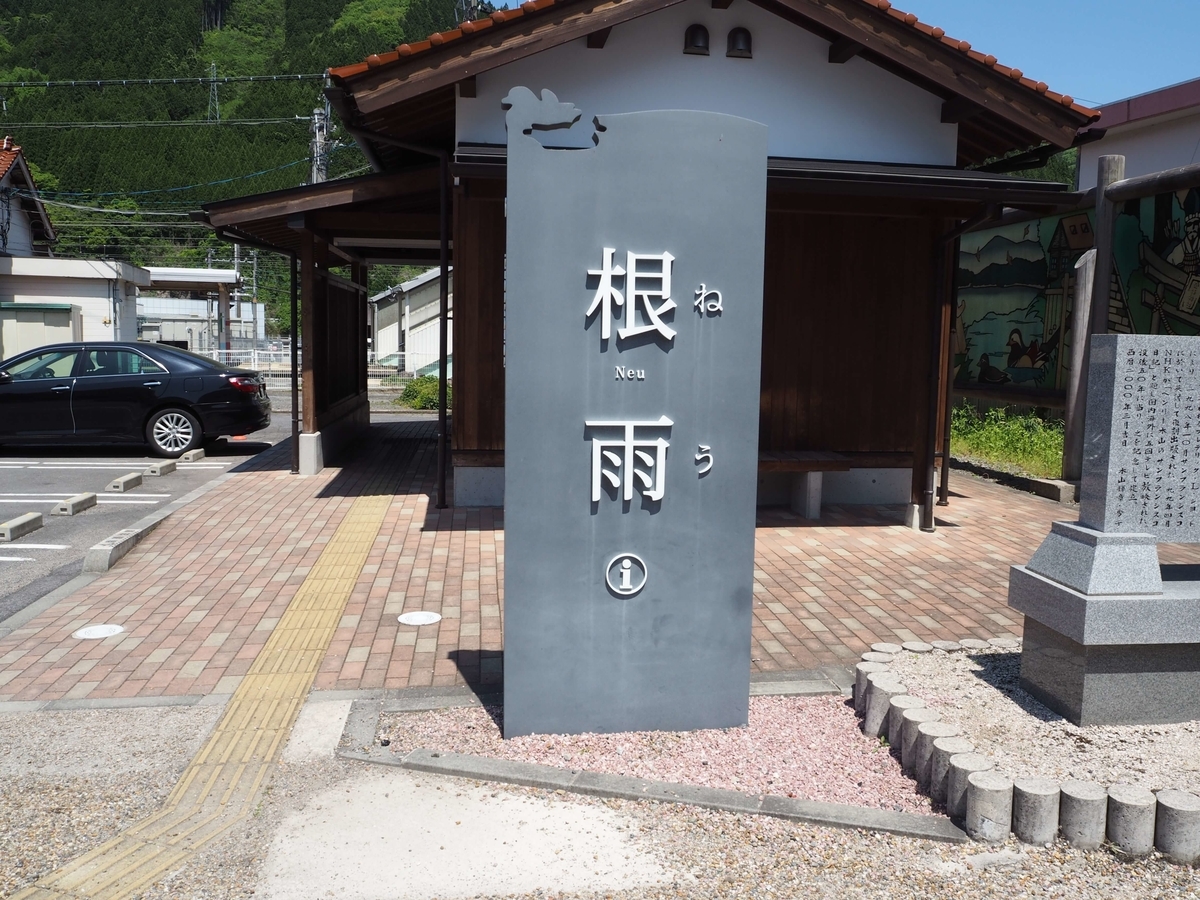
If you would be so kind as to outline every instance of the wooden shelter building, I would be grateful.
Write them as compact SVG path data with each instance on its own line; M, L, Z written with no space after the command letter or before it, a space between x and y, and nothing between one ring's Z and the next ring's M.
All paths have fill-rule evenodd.
M823 471L826 502L907 502L924 527L933 527L934 461L945 433L953 264L957 235L1009 207L1049 213L1077 202L1066 186L998 174L986 162L1026 150L1071 147L1098 114L881 0L529 0L518 7L329 72L332 105L377 172L371 175L209 205L206 220L228 238L291 252L300 260L304 355L304 431L349 435L365 421L365 266L378 262L432 262L444 240L455 269L455 357L452 450L454 501L461 506L503 503L505 365L537 365L539 361L504 359L505 133L501 101L513 86L549 91L585 110L571 129L540 133L547 146L585 146L593 115L653 109L696 109L740 115L767 124L769 145L760 431L760 502L788 502L811 513ZM349 280L330 275L329 267L349 264Z

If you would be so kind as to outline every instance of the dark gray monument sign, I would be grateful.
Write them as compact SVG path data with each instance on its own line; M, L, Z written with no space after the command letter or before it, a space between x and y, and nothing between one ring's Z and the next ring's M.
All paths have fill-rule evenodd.
M1158 542L1194 543L1200 541L1200 338L1148 335L1104 335L1092 337L1079 522L1057 522L1027 566L1014 566L1010 574L1009 605L1025 613L1021 685L1057 712L1079 724L1156 723L1200 719L1200 567L1159 565Z
M591 149L546 149L554 129L578 121L581 112L551 95L516 87L506 99L508 138L507 163L504 734L731 727L746 723L748 707L767 151L767 127L734 116L671 110L596 117Z

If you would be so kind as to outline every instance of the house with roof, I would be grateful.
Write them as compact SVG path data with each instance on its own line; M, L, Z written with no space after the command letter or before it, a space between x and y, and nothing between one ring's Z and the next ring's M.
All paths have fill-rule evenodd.
M310 472L327 435L354 432L365 420L365 390L337 371L362 367L351 342L326 328L335 312L365 306L365 268L376 262L452 259L456 273L454 422L443 470L459 506L503 503L505 324L505 281L506 132L502 100L514 86L549 91L584 111L577 125L539 134L546 147L586 147L594 115L661 109L694 109L739 115L767 124L769 144L760 430L760 503L788 502L799 479L822 472L825 501L907 503L912 521L933 528L934 468L942 451L948 399L954 241L1003 206L1046 213L1078 204L1069 187L977 169L990 159L1037 147L1068 148L1100 114L885 0L610 0L530 0L518 6L329 71L331 105L376 170L373 175L207 205L203 219L227 239L291 255L298 260L305 349L304 469ZM357 275L345 280L327 270L347 263Z
M230 295L242 284L235 270L152 267L141 267L115 260L85 260L54 257L52 247L57 238L21 148L6 135L0 149L0 360L49 343L90 340L171 340L199 350L228 345L231 336L243 335L250 343L263 336L264 309L262 304L230 303ZM162 293L176 294L175 298L155 296ZM192 294L191 298L178 298L181 292Z
M43 257L52 255L50 251L56 237L44 205L38 195L34 180L20 146L15 145L11 136L5 136L0 147L0 256Z
M148 272L126 263L114 261L57 259L51 252L56 236L20 146L7 135L0 146L0 273L0 360L50 342L90 339L137 339L137 287L150 285Z

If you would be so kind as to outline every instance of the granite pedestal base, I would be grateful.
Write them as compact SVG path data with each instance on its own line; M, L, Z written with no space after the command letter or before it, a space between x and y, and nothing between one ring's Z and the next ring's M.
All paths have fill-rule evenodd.
M1086 594L1025 567L1017 566L1010 569L1009 606L1025 614L1020 684L1043 704L1078 725L1111 724L1157 724L1200 719L1200 580L1196 566L1161 566L1155 577L1163 589L1157 594Z
M1200 720L1200 644L1170 644L1082 645L1026 615L1021 663L1020 686L1043 704L1077 725L1159 724Z

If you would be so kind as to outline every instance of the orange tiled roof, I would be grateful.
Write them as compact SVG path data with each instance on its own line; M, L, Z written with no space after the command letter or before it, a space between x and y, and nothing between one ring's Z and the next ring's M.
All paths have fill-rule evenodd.
M328 75L340 79L357 76L383 65L420 55L464 37L571 0L526 0L516 8L498 11L483 19L464 22L456 29L433 34L426 40L397 46L393 51L369 56L364 62L328 69ZM917 31L961 52L973 60L1064 106L1092 119L1099 118L1099 111L1076 103L1071 96L1052 91L1046 83L1029 78L1019 69L1006 66L998 62L996 57L973 49L969 42L948 36L943 29L920 22L915 14L901 11L892 7L890 0L858 0L864 4L883 11Z
M21 147L13 144L11 136L5 136L2 145L0 145L0 179L6 176L21 155Z

